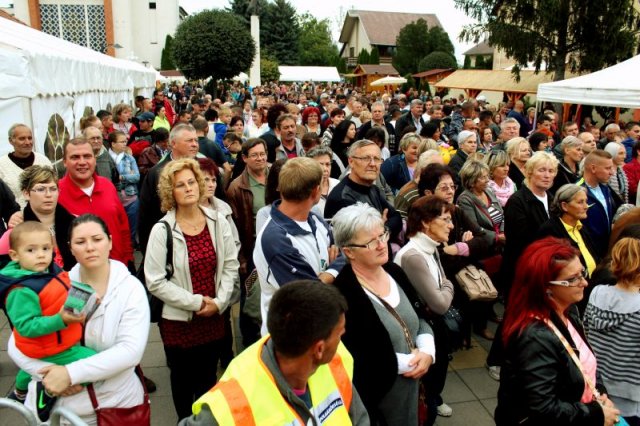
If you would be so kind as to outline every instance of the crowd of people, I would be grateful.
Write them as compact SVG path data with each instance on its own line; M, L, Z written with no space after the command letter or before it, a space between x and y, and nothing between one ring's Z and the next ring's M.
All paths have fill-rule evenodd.
M155 90L152 98L136 97L136 105L121 104L81 119L82 135L64 142L64 158L53 164L36 150L30 127L16 123L7 133L14 151L0 158L1 238L0 297L13 327L8 353L21 370L10 398L22 402L45 422L55 407L66 407L91 424L101 421L96 406L122 408L140 424L149 423L148 393L156 388L139 367L148 336L150 319L158 322L168 366L174 407L181 424L314 424L433 425L438 416L453 416L453 409L441 398L453 352L471 347L473 334L493 342L487 361L488 374L500 383L495 419L497 424L614 425L624 418L630 425L640 425L640 377L632 366L640 353L636 343L640 333L640 209L636 208L640 175L640 123L608 123L600 129L590 120L561 122L554 109L527 109L521 100L492 105L484 99L442 98L417 91L363 94L349 85L302 84L220 88L217 98L190 84ZM477 299L468 290L463 276L478 270L499 290L499 297ZM238 303L242 347L233 352L231 306ZM78 286L99 300L76 311ZM501 299L505 306L504 318L493 307ZM136 271L135 249L144 256ZM487 325L490 320L499 324L495 335Z

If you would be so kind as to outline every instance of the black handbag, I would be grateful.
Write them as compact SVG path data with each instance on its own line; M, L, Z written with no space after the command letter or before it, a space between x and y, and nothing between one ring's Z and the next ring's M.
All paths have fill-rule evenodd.
M164 302L149 292L146 282L144 270L144 258L137 272L136 277L144 284L147 294L150 310L150 321L153 323L157 323L161 320ZM174 275L173 258L173 241L171 228L167 221L162 220L158 222L163 224L167 233L167 252L165 269L166 275L166 279L168 280Z

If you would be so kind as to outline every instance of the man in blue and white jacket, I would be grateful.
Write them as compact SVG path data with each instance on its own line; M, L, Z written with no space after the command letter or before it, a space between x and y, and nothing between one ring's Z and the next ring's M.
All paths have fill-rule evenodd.
M273 204L269 217L257 236L253 256L261 287L262 336L267 333L267 323L268 309L271 298L279 287L295 280L306 279L318 280L319 284L332 282L344 264L344 258L338 255L338 251L334 244L330 226L318 215L310 211L321 197L320 185L322 177L322 170L319 163L309 158L300 157L288 160L281 170L279 177L279 187L281 199Z

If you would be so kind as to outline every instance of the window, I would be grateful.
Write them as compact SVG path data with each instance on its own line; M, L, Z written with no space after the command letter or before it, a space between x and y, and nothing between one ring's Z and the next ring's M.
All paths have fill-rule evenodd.
M149 9L154 9L155 11L156 7L156 2L150 2L149 5Z

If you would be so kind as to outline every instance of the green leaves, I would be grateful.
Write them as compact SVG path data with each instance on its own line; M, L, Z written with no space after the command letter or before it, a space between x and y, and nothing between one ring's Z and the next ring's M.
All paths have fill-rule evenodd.
M173 43L173 53L176 64L181 71L189 78L197 79L211 76L214 80L231 78L241 72L249 69L252 63L255 52L255 45L250 33L240 17L228 11L216 10L208 10L188 17L178 26Z
M460 40L477 42L486 38L490 45L501 49L520 66L512 69L517 78L521 67L525 67L532 62L538 72L545 62L548 70L555 72L554 81L563 79L567 68L579 72L593 72L633 56L637 48L637 38L640 16L633 6L634 0L585 1L579 0L454 0L455 5L479 23L464 26L460 34Z

